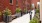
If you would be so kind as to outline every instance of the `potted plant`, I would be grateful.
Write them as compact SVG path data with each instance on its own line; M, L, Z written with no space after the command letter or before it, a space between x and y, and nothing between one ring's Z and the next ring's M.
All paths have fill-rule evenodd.
M39 9L36 9L36 16L37 14L40 18L40 13Z
M3 15L4 19L3 17L4 21L7 21L5 22L10 21L11 21L11 13L12 15L11 11L11 9L10 11L7 7L3 12L4 12Z
M21 16L21 9L20 8L16 8L16 16L19 17Z
M39 9L36 9L36 13L39 13Z
M27 13L27 9L25 7L24 9L24 13L26 14Z
M0 23L2 20L2 12L0 12Z
M33 18L34 19L30 20L30 23L39 23L40 20L38 12Z
M37 18L32 18L34 19L30 20L30 23L39 23L39 19Z

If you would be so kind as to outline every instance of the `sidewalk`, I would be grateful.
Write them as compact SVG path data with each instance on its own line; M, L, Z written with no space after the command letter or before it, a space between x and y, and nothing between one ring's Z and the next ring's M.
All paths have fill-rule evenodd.
M30 14L28 14L30 13L26 14L21 17L17 18L13 20L11 20L13 21L8 23L29 23L30 21ZM32 18L34 17L34 13L33 11ZM4 22L0 22L1 23L6 23Z
M9 23L29 23L30 21L30 17L29 13L24 15L23 16L16 19L15 19L11 22Z

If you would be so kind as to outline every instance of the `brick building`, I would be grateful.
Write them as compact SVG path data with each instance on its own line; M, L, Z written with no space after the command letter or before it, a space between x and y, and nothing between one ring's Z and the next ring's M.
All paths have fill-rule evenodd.
M26 5L28 5L27 8L29 11L30 9L30 7L32 3L34 3L36 7L36 2L40 1L38 0L0 0L0 11L2 11L7 7L11 10L12 14L14 14L17 6L19 6L23 11L25 7L26 9ZM26 3L27 3L28 4L26 4ZM1 19L0 18L0 20L1 20Z

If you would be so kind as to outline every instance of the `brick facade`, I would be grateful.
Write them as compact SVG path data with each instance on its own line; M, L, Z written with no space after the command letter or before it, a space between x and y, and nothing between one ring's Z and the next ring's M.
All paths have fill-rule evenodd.
M16 0L13 0L13 5L10 4L10 0L0 0L0 11L2 11L7 7L11 10L12 14L14 14L16 9ZM18 0L18 6L23 10L26 4L26 0L24 0ZM30 10L30 7L31 3L34 3L35 5L36 1L38 1L38 0L34 1L36 0L27 0L28 5L27 3L28 6L27 9ZM24 5L23 2L23 1L24 1Z

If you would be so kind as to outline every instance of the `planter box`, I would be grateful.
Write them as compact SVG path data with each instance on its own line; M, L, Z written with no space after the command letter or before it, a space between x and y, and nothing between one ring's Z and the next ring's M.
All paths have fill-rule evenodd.
M21 17L21 13L17 13L15 14L17 17Z
M8 21L6 22L11 22L12 21L12 17L10 16L5 16L4 14L3 18L4 22Z

